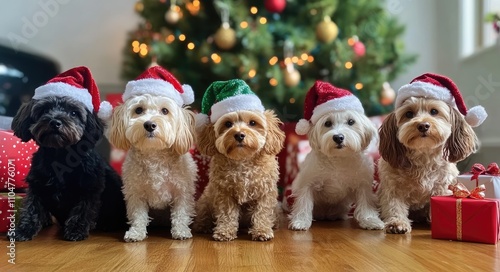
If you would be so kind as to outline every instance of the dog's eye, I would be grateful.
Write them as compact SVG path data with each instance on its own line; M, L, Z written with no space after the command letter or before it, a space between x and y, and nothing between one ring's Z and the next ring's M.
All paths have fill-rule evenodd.
M249 123L250 126L255 126L256 124L257 123L253 120L252 119Z
M349 119L347 122L348 125L351 126L355 124L355 121L353 119Z
M330 121L326 121L324 125L326 127L331 127L332 126L332 122Z
M410 119L414 117L414 115L412 111L409 111L405 113L405 116Z
M50 110L51 109L47 108L43 110L43 114L46 114L50 112Z
M431 109L430 114L433 115L437 115L439 113L438 110L435 109Z
M231 128L233 125L233 123L229 121L228 120L225 124L225 125L227 128Z
M143 108L142 107L138 107L135 109L135 113L138 114L139 114L143 113Z
M162 108L161 112L163 113L161 114L167 115L169 113L168 109L164 108Z
M76 117L77 116L77 112L75 111L71 111L70 114L71 117Z

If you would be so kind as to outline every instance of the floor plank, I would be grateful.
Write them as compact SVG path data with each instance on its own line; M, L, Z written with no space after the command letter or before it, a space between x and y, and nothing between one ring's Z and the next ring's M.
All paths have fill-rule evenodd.
M244 233L240 234L237 240L230 242L216 242L208 235L195 234L195 238L184 241L178 241L170 239L168 228L156 228L151 230L147 240L137 243L124 243L122 240L123 232L107 233L94 232L88 240L80 242L67 242L60 239L56 225L42 231L33 241L15 243L16 264L8 263L7 247L9 243L5 240L0 241L0 271L198 271L322 271L500 271L500 256L496 245L491 245L431 239L429 226L417 226L411 234L403 235L386 234L381 231L368 231L359 229L356 223L351 219L346 221L328 222L314 222L311 230L302 232L287 230L284 223L275 233L275 239L269 242L256 242L250 240L250 236Z

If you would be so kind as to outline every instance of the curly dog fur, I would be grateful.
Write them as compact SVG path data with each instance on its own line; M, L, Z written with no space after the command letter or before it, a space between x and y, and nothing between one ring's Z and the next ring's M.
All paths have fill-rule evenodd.
M263 113L251 111L241 111L226 113L214 124L208 124L197 129L197 144L201 153L212 157L210 164L209 177L209 182L196 205L196 215L193 230L199 232L213 232L213 238L218 241L229 241L237 238L237 232L241 221L249 219L251 226L249 230L253 240L266 241L274 238L273 227L277 221L278 194L277 183L279 176L279 167L275 157L283 147L284 139L284 133L279 127L281 123L272 110L268 110Z
M324 220L346 219L353 203L357 205L353 215L363 229L383 229L383 222L379 219L376 204L376 197L372 191L373 175L373 160L363 152L368 146L377 133L375 126L365 115L353 110L337 112L331 112L321 117L308 133L312 149L300 166L300 170L292 185L292 194L295 198L290 215L289 229L296 230L306 230L310 228L313 219Z
M447 186L455 181L459 173L455 163L464 159L476 150L478 142L476 135L470 126L466 122L462 114L444 102L439 100L411 97L403 103L403 105L385 119L380 129L380 148L381 158L379 162L380 179L381 183L378 191L381 208L381 216L385 223L385 232L402 234L412 232L410 217L416 220L429 219L429 204L431 196L451 194Z
M29 186L28 192L22 208L14 239L20 241L31 240L42 228L52 224L52 215L62 227L63 239L71 241L77 241L87 239L89 231L95 227L106 230L111 230L126 226L125 206L121 190L122 182L120 177L94 149L95 144L101 139L104 127L102 123L95 114L90 112L82 103L66 97L48 97L40 100L32 100L21 107L13 120L12 127L15 135L25 142L34 139L39 146L38 151L33 155L31 168L26 179Z
M192 237L190 227L194 213L194 197L197 166L188 151L194 142L194 120L193 113L186 108L180 107L170 98L145 94L138 96L132 97L116 108L112 116L109 134L110 142L118 148L128 150L123 167L123 192L125 197L130 228L125 234L124 238L125 242L135 242L144 240L147 236L147 227L150 221L148 214L149 208L158 209L170 208L171 234L173 239L187 239Z

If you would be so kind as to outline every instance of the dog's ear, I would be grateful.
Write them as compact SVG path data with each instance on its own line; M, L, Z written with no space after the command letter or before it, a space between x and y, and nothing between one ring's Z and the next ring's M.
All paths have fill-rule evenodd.
M444 157L450 162L458 162L463 160L471 154L475 152L477 149L479 142L475 133L469 124L464 119L460 112L453 108L451 108L451 116L452 132L445 145L444 150Z
M108 130L108 138L111 144L115 146L116 148L124 150L128 150L130 148L130 144L126 137L126 126L125 121L127 118L125 114L126 107L123 104L116 107L113 111L111 122L110 126Z
M376 140L378 137L377 129L376 128L372 121L367 117L362 115L362 119L364 132L362 139L362 143L361 144L362 150L365 150L370 144L372 140Z
M380 139L379 146L379 152L382 158L389 163L392 167L397 168L406 168L410 166L410 162L406 155L406 147L398 140L397 136L398 130L395 112L389 114L382 124L379 130L379 135Z
M208 156L212 156L218 153L218 152L215 145L216 138L215 134L214 125L215 124L209 123L196 128L196 142L197 148L200 152L202 154Z
M85 140L89 141L92 145L95 145L101 138L103 134L104 129L104 125L100 119L98 118L96 113L93 113L88 110L87 111L87 117L85 127L85 133L84 131Z
M280 127L283 123L281 121L272 110L267 110L263 113L266 118L267 126L267 131L266 142L264 146L264 150L267 154L272 155L276 155L282 150L284 145L285 135L283 131L282 131Z
M180 118L176 122L178 126L177 128L176 135L175 144L174 142L173 148L176 153L180 155L184 154L189 151L189 149L193 146L194 142L194 128L195 124L194 117L194 113L185 108L180 109L181 114Z
M33 138L30 128L34 121L31 117L31 111L33 106L35 102L32 100L26 103L22 104L18 111L14 117L12 122L11 127L14 132L14 135L20 138L23 142L27 142Z

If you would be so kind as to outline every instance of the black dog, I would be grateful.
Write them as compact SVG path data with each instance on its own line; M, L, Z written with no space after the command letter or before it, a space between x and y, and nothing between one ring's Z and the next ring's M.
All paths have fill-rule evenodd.
M53 215L61 226L64 240L77 241L86 239L91 229L96 228L106 230L113 230L126 226L126 210L123 195L121 191L122 182L120 177L94 149L95 145L102 138L104 126L101 120L81 103L71 98L54 96L32 101L21 106L13 120L12 127L15 135L25 142L34 139L39 146L38 151L33 155L31 168L27 176L26 181L29 185L27 196L24 201L14 238L19 241L31 240L42 228L51 224Z

